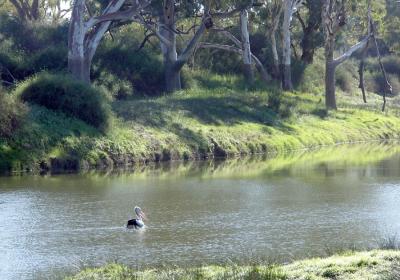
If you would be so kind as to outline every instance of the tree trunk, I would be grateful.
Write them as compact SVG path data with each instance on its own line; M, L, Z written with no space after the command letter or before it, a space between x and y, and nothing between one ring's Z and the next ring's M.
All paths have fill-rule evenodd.
M71 74L77 79L85 82L90 83L90 65L91 59L88 58L85 52L84 39L85 41L84 20L84 15L85 7L84 0L76 0L74 3L74 7L72 12L70 25L69 28L68 51L68 69Z
M85 57L74 56L70 56L68 59L68 69L71 74L77 79L86 83L90 83L90 73L91 63L89 59L85 56Z
M292 91L293 89L293 87L291 77L291 65L289 64L283 64L282 67L282 89L288 91Z
M332 109L336 110L337 108L336 102L335 87L335 75L336 65L334 61L334 60L333 48L334 50L333 41L331 45L328 41L327 44L325 54L326 63L325 70L325 100L326 108L328 109Z
M305 29L304 30L304 34L301 42L302 52L301 60L305 63L308 64L312 64L313 62L315 47L313 42L314 38L314 31L311 29L307 28Z
M172 65L170 66L168 65L165 70L166 88L167 92L173 92L182 88L181 85L181 83L180 70L174 69L176 68Z
M334 64L327 61L326 64L325 83L326 91L325 95L326 95L325 101L327 109L332 109L336 110L337 108L336 102L335 87L335 70L336 68Z
M248 14L247 10L242 10L240 13L240 22L241 38L243 54L242 57L243 57L244 69L244 74L246 81L249 85L253 84L254 78L254 76L252 66L252 58L250 44L248 28Z
M271 41L271 45L273 57L273 70L272 72L274 79L279 79L281 78L279 62L279 57L277 49L276 38L276 34L274 33L276 32L272 33L270 37Z
M282 34L283 38L282 45L283 53L282 62L283 66L282 73L282 87L284 90L291 91L293 90L293 87L291 77L291 44L290 25L292 17L292 0L284 0L284 18L282 28Z
M180 72L180 68L174 67L177 61L176 38L176 34L170 30L175 30L175 7L174 0L164 0L163 9L160 18L161 25L160 29L160 33L163 37L169 41L169 45L162 41L160 41L162 54L163 54L164 72L165 81L166 87L166 92L173 92L181 89Z

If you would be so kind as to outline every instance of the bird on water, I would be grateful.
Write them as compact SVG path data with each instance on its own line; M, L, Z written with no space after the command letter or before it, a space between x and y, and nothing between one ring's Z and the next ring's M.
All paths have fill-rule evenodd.
M136 206L134 208L135 215L136 213L136 218L128 220L127 225L126 227L130 229L134 228L137 229L143 228L145 226L143 220L146 219L146 215L145 214L141 209L140 207Z

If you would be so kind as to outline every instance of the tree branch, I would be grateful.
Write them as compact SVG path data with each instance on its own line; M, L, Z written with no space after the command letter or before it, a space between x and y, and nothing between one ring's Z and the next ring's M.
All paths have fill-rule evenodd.
M352 46L352 47L339 57L333 60L333 63L335 67L340 64L346 60L356 51L360 49L365 47L370 38L370 35L368 35L362 40L356 44Z
M240 55L243 55L243 50L240 48L228 45L217 44L211 43L200 43L198 48L211 48L223 50L231 52L234 52ZM265 83L268 83L271 79L271 78L260 61L255 55L251 54L252 57L255 62L257 70L260 72L261 77Z

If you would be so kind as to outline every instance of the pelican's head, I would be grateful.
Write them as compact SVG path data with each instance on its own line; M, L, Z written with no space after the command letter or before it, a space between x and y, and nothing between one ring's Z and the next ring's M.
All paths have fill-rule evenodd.
M136 206L135 205L134 210L137 216L141 219L146 219L145 213L142 211L140 207Z

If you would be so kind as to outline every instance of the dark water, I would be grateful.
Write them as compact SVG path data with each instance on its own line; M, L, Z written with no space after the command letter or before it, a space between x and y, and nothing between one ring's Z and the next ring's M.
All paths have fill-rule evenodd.
M297 257L322 254L327 249L354 245L360 247L377 246L377 240L400 233L400 146L392 144L344 146L266 160L258 159L240 159L223 162L211 162L164 165L160 167L151 166L131 173L8 177L0 177L0 279L54 279L72 273L85 266L99 265L111 261L117 261L136 266L157 266L163 264L190 265L257 258L275 258L286 260ZM145 230L129 231L124 228L124 222L131 216L136 203L146 211L149 220Z

